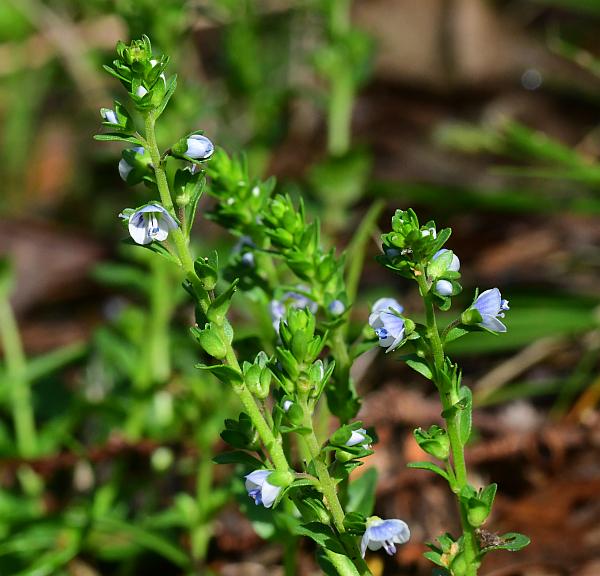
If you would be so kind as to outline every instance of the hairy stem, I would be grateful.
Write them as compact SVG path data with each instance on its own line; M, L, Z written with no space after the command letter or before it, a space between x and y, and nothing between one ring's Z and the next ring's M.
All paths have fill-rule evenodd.
M477 559L478 547L474 529L468 522L466 507L458 497L462 489L468 485L468 479L464 451L464 447L459 434L459 412L455 411L445 420L452 453L452 461L455 480L455 492L457 496L463 533L466 568L465 576L476 576L479 563ZM459 399L457 390L446 390L444 382L440 376L444 368L445 355L436 320L434 306L424 267L420 267L416 272L416 279L425 305L427 332L435 369L434 375L444 411L457 403Z
M269 451L271 458L277 470L288 471L289 466L281 444L270 429L254 398L243 382L240 386L233 386L235 391L252 421L262 441ZM165 171L156 139L154 127L155 121L154 112L149 112L145 119L145 136L154 169L158 189L163 206L175 217L175 211ZM189 249L188 242L180 228L176 228L169 233L173 238L176 250L187 279L192 284L202 310L206 314L211 302L211 296L204 287L194 268L193 259ZM234 350L225 334L224 324L217 325L221 340L225 343L227 348L225 361L229 366L242 373Z
M304 415L304 420L303 424L306 428L310 429L310 433L302 435L305 444L312 459L324 498L327 507L332 517L335 528L342 536L345 532L344 520L345 515L337 494L335 482L329 473L326 463L321 459L321 449L313 429L312 421L309 409L305 397L300 400ZM353 543L352 550L348 550L349 557L360 575L370 575L371 572L359 553L357 545ZM340 572L343 576L349 572Z

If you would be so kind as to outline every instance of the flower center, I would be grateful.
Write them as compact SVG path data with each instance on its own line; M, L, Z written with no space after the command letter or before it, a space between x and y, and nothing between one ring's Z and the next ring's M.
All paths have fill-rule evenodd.
M260 505L263 503L261 495L261 491L260 487L256 487L258 488L253 489L248 492L249 496L254 499L256 505Z
M388 336L389 334L387 329L385 328L379 328L375 330L376 335L378 336L380 340L385 340Z
M148 233L151 238L153 238L157 236L160 230L160 228L158 224L158 220L155 214L151 213L148 217Z

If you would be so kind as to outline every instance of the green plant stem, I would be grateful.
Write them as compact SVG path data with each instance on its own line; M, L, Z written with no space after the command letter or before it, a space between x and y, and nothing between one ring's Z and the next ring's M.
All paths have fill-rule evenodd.
M256 401L244 383L238 386L233 386L235 391L252 421L262 441L269 452L274 465L277 470L284 472L289 472L289 466L281 444L274 435L257 405ZM155 119L154 112L150 111L145 118L145 139L154 169L158 189L163 206L174 216L175 211L165 171L155 136ZM179 227L170 232L173 238L176 250L186 277L193 287L203 312L207 312L211 302L211 297L204 287L200 279L195 272L194 265L187 241ZM217 325L221 340L226 343L227 350L225 359L228 365L242 373L234 350L225 334L224 324Z
M208 544L212 535L212 528L210 520L210 505L206 505L211 502L208 496L211 491L213 472L212 452L209 442L202 441L199 446L200 451L199 458L199 462L196 485L196 501L198 516L196 524L192 529L192 554L194 561L203 564L206 558Z
M329 473L326 463L321 459L321 449L313 429L311 414L305 397L300 396L300 402L304 416L303 426L309 429L311 432L301 435L312 459L324 498L327 507L331 515L334 524L337 531L343 535L345 531L344 521L345 515L337 494L335 482ZM362 558L355 544L350 552L350 559L354 564L360 575L370 575L371 573L366 563ZM340 572L341 575L349 573L347 572Z
M17 447L20 456L27 458L35 455L37 451L37 440L29 380L27 374L27 364L16 320L7 293L2 293L0 297L0 334L2 341L7 374L9 382L12 411Z
M464 549L466 568L465 576L476 576L479 563L477 559L478 553L478 546L474 529L468 521L466 509L459 496L463 488L468 485L468 481L464 450L464 446L460 439L459 430L459 411L454 411L446 420L446 425L451 448L454 477L454 490L457 496L463 533ZM417 270L416 279L425 305L427 332L435 369L434 373L444 412L456 404L459 400L457 390L444 390L442 380L439 376L444 368L444 351L436 320L434 306L430 292L430 287L427 281L424 266Z
M328 106L328 152L333 156L342 156L350 149L352 113L354 100L354 88L352 76L349 70L340 69L335 72L335 76L331 77L331 82Z
M352 112L355 92L354 83L351 70L346 67L336 69L330 79L330 90L328 106L328 152L335 157L343 155L350 149ZM329 29L333 42L348 32L350 25L350 0L332 0L329 9Z
M150 295L150 312L149 325L150 323L148 353L152 381L156 383L165 382L169 377L171 370L169 335L169 325L172 311L169 276L168 262L160 258L151 259L152 281Z

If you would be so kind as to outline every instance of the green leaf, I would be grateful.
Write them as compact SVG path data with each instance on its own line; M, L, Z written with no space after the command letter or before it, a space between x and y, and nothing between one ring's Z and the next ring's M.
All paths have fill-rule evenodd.
M239 450L235 450L222 453L217 455L212 459L215 464L240 464L255 469L259 469L264 467L263 462L246 452Z
M173 75L169 80L169 83L165 94L160 104L155 113L155 118L158 118L163 112L176 89L177 85L177 75Z
M418 462L411 462L407 464L408 468L428 470L437 474L441 476L448 481L449 481L448 473L438 466L430 462L424 461L420 461Z
M469 387L462 386L460 390L460 395L461 399L459 402L460 406L459 415L460 420L459 425L459 438L462 444L466 445L471 435L472 423L472 393Z
M82 342L78 342L51 351L47 353L28 360L27 367L27 379L31 382L57 371L82 357L86 352L88 348L87 344Z
M514 552L522 549L530 544L530 538L520 533L507 533L499 537L500 543L487 546L482 550L483 554L493 550L505 550Z
M433 374L431 370L425 361L416 355L411 355L403 358L408 366L429 380L433 380Z
M210 366L202 364L197 364L196 368L208 371L212 373L220 380L225 383L235 386L241 386L243 383L243 378L241 373L233 368L225 365L214 365Z
M377 480L377 470L374 468L370 468L356 480L350 483L348 490L348 501L346 508L346 512L356 512L366 516L372 515L375 501L375 491Z
M207 312L208 319L217 323L218 324L222 323L229 308L233 295L237 288L237 284L239 283L239 278L236 278L225 291L218 296L211 304Z
M317 522L310 522L310 523L298 526L295 531L299 535L306 536L310 538L323 548L330 550L339 554L345 554L344 548L342 546L335 538L335 536L330 527Z
M433 551L428 551L423 553L423 556L435 564L442 567L446 567L442 561L440 553Z
M450 330L446 335L444 339L444 343L446 344L455 341L472 331L461 327L455 327Z
M137 244L132 238L128 238L123 241L123 243L134 246L139 248L143 248L155 253L165 258L170 262L180 266L181 264L179 260L176 256L172 254L159 242L155 241L145 245Z
M137 146L142 146L143 144L139 139L133 136L128 136L118 133L108 133L104 134L100 134L94 135L94 139L98 141L119 141L139 145Z

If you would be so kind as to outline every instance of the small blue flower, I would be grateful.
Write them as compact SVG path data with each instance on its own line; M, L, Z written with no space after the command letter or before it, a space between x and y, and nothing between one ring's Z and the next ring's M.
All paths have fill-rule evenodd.
M241 263L245 266L249 268L254 268L255 264L255 258L253 253L251 252L245 252L241 257Z
M371 447L367 439L367 432L365 428L361 428L352 431L350 438L346 441L345 446L351 447L359 445L366 450L370 450Z
M287 413L292 406L293 405L293 401L289 399L287 399L283 401L282 405L283 411Z
M331 302L328 307L329 312L334 316L339 316L343 314L345 312L346 308L344 304L341 300L337 299Z
M279 332L279 327L281 319L285 316L287 308L288 307L299 309L307 308L313 314L317 312L318 304L306 296L297 292L289 291L282 295L281 300L271 300L270 307L271 317L273 326L276 332ZM298 286L299 289L305 289L305 286Z
M214 152L214 146L210 139L200 134L192 134L187 139L187 149L183 155L196 160L206 160L211 157Z
M277 498L281 490L281 487L272 485L268 481L269 476L274 472L271 470L256 470L245 476L245 487L250 497L254 499L256 505L262 505L266 508L270 508Z
M118 170L120 175L123 180L127 182L131 172L133 171L136 166L130 163L126 157L123 157L119 162L118 166ZM142 147L135 147L130 150L134 153L134 160L137 155L142 156L145 154L145 149ZM134 184L133 181L128 183Z
M118 125L119 123L117 116L114 110L105 108L101 108L101 115L104 120L109 123Z
M361 552L363 559L367 549L374 551L379 550L382 546L388 555L393 555L396 551L396 544L405 544L410 538L410 531L408 526L404 521L397 519L393 519L383 520L377 516L372 516L367 520L366 529L361 541Z
M502 299L501 294L498 288L493 288L485 291L480 294L472 306L475 309L480 313L482 320L478 325L496 332L506 332L508 328L497 318L502 318L506 315L503 313L509 309L508 300Z
M144 245L149 244L153 241L164 241L168 237L169 231L178 228L178 224L163 206L157 203L153 203L144 206L136 210L127 210L120 214L122 218L128 220L128 229L132 238L137 244Z
M451 271L458 272L460 269L460 261L458 257L453 253L452 261L446 270ZM436 260L439 256L450 251L447 249L440 249L433 256L432 260Z
M435 292L441 296L451 296L453 291L453 287L451 282L443 279L436 282L435 287Z
M405 330L405 324L403 319L398 316L404 309L394 298L381 298L375 302L368 320L369 324L374 330L379 339L379 346L387 348L386 352L392 351L398 347L404 338Z

